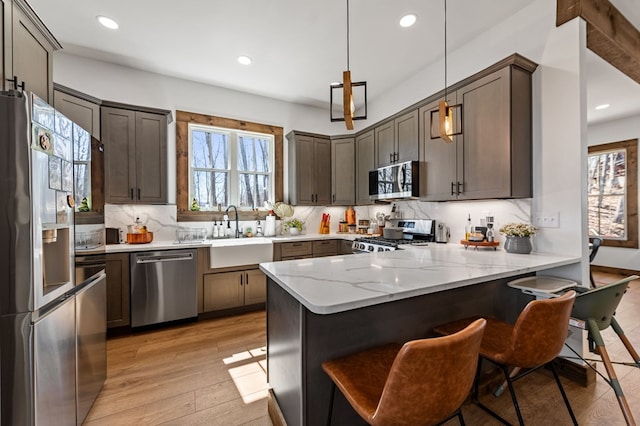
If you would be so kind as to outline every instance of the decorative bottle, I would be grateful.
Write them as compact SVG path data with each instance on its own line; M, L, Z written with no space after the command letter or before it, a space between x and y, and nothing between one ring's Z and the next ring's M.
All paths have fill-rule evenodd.
M469 213L465 229L465 240L469 241L469 237L472 231L472 228L470 215Z
M345 219L347 223L347 225L355 225L356 223L356 213L352 206L349 206L345 213Z

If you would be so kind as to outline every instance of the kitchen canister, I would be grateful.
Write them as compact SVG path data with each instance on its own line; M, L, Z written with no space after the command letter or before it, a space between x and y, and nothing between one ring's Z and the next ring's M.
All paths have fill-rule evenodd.
M267 236L275 236L276 234L276 218L273 214L269 214L271 215L266 216L266 222L264 231L264 235Z

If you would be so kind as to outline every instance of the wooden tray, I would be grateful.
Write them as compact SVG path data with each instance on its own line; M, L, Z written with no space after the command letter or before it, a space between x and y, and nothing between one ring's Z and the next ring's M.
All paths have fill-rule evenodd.
M498 241L489 242L485 241L479 242L463 240L461 240L460 243L465 246L465 250L466 249L470 246L475 247L476 251L479 247L493 248L495 251L499 245Z
M142 244L149 243L153 241L153 232L146 232L148 233L135 234L129 233L128 232L126 237L127 243L132 244Z

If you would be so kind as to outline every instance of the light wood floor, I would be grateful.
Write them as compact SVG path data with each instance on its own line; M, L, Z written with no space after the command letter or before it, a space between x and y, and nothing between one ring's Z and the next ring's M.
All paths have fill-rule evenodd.
M206 321L110 339L108 343L108 378L86 421L85 425L256 425L271 425L266 409L265 315L263 311L228 318ZM518 381L515 386L526 423L532 425L570 425L570 419L549 371L540 371ZM565 379L563 383L580 425L625 425L612 390L599 376L595 384L585 388ZM631 284L615 315L634 346L640 351L640 281ZM616 364L615 368L636 420L640 423L640 369ZM612 361L632 361L613 331L607 328L603 334ZM463 410L467 425L496 425L494 420L472 404L465 404ZM483 400L511 421L516 422L508 392L499 398L485 396ZM596 273L596 281L601 284L616 280L619 276ZM598 371L605 374L602 364L598 362ZM458 425L457 421L453 420L446 425Z

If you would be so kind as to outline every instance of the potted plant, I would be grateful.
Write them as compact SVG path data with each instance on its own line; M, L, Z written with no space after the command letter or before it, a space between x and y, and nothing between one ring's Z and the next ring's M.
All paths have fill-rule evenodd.
M512 253L527 254L531 252L532 248L530 237L537 232L537 228L532 225L524 223L507 223L498 230L507 237L504 248L507 252Z
M304 224L305 223L296 218L294 218L285 222L284 225L285 231L287 231L292 235L297 235L302 231Z

